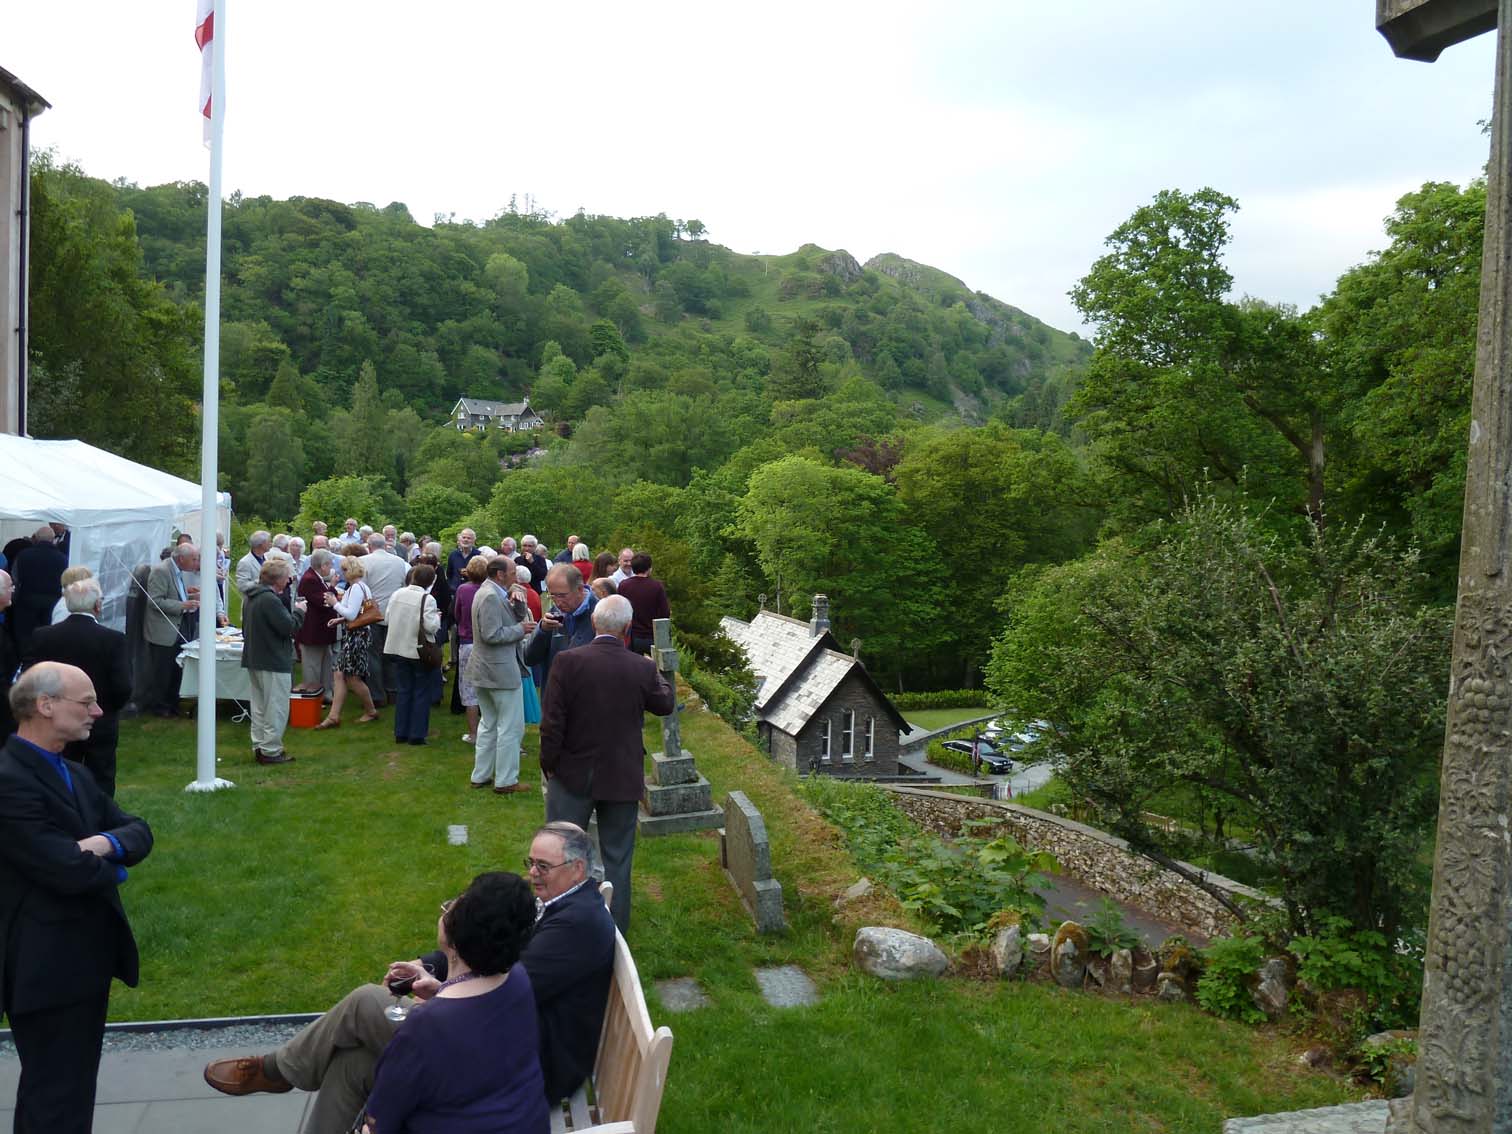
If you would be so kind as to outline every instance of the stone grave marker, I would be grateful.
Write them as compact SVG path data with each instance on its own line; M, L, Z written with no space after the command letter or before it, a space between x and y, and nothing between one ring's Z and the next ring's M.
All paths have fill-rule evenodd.
M786 929L781 886L772 876L770 846L763 817L742 791L732 791L726 799L724 814L724 826L720 831L721 863L755 921L759 933L780 933Z
M680 710L674 706L673 712L663 719L663 751L652 754L653 774L646 782L646 795L642 802L638 828L640 834L650 836L718 828L723 820L722 812L713 807L711 786L697 771L692 753L681 747ZM678 654L672 644L670 619L656 619L653 624L654 639L653 658L658 669L675 691Z
M819 1000L818 988L802 969L794 965L755 969L754 974L764 1000L770 1005L776 1007L798 1007L816 1004Z

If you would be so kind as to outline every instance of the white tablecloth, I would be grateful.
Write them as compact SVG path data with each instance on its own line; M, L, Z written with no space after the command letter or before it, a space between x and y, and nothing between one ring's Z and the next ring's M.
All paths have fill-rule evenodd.
M242 647L240 642L218 642L216 646L216 699L223 700L250 701L251 695L248 673L241 665ZM183 669L181 691L182 697L197 698L199 691L199 661L200 643L195 642L185 645L180 651L179 662Z

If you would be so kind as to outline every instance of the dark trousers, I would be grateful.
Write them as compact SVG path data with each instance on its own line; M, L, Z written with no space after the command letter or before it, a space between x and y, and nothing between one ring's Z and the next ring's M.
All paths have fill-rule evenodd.
M397 680L392 664L394 659L383 653L388 629L386 624L381 622L370 625L369 654L369 673L366 683L375 705L380 706L392 699L391 694Z
M569 821L586 830L592 815L597 819L599 849L606 880L614 885L610 909L614 920L621 933L628 936L631 902L631 874L639 808L638 802L604 801L576 795L566 789L557 778L551 778L547 784L546 822Z
M108 986L91 999L10 1017L10 1025L21 1066L13 1128L15 1134L89 1134L92 1128L97 1076L108 1003Z
M177 714L179 709L180 689L182 670L176 660L180 648L177 644L165 646L149 643L150 656L154 677L148 710L161 714Z
M429 729L429 718L432 696L432 672L415 659L390 655L394 663L396 683L393 700L395 739L400 742L425 739Z

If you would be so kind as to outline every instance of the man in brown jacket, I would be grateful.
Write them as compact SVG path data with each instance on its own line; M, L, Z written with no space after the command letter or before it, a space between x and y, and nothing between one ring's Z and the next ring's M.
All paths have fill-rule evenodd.
M591 814L596 816L606 880L614 884L611 912L620 932L628 934L631 872L639 803L644 791L643 713L667 716L675 708L675 692L650 661L627 650L623 639L633 614L629 602L616 594L600 601L591 612L596 638L581 647L561 652L553 661L543 702L540 763L547 784L546 821L568 821L586 829Z

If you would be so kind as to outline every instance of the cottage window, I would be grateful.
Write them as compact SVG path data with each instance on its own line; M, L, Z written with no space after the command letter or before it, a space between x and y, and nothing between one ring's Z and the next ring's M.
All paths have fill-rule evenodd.
M827 718L823 723L823 727L820 733L820 751L819 758L822 763L831 763L831 721Z
M863 757L865 761L874 761L875 727L875 717L868 715Z
M854 710L847 708L842 711L841 720L841 757L844 762L851 762L854 757L854 746L855 716Z

